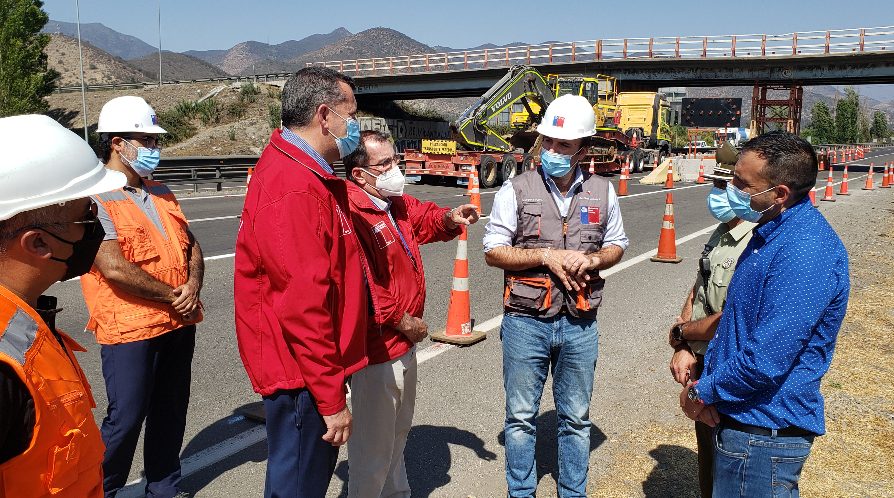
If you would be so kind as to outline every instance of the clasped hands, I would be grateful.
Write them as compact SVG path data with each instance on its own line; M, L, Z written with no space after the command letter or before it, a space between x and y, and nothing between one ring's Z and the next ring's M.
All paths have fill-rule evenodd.
M586 285L591 279L589 272L597 269L601 263L601 259L595 254L586 254L581 251L548 248L543 251L542 262L562 283L567 289L577 291Z

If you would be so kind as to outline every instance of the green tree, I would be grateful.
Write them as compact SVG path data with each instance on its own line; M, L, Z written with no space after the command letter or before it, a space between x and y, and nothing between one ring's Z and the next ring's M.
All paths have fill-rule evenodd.
M831 112L828 106L825 102L819 101L814 104L812 111L812 119L810 127L811 135L813 142L818 144L827 143L835 142L835 123L832 117Z
M887 117L882 111L875 111L873 114L872 124L870 128L870 134L872 138L881 139L886 139L890 137L890 131L888 127Z
M49 35L39 33L48 20L47 14L42 10L43 2L36 0L0 0L0 117L29 113L40 113L48 110L48 105L44 98L54 90L59 73L47 67L47 58L44 50L50 39Z
M858 117L860 113L859 96L853 88L849 87L845 89L845 97L837 102L835 117L835 129L836 141L839 143L855 143L859 141Z
M870 127L871 127L868 116L865 112L860 112L858 118L858 141L862 143L870 141Z

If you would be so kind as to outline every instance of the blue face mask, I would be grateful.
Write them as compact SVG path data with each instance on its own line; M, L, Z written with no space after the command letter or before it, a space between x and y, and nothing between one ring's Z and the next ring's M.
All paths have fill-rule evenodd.
M731 208L737 217L747 222L757 223L765 212L773 208L774 204L761 211L754 211L751 206L751 199L756 196L766 193L774 189L775 185L761 192L752 195L737 188L731 183L729 183L726 191L728 200Z
M331 111L346 122L347 133L345 137L336 137L330 130L329 132L335 139L339 152L340 158L343 158L352 153L358 146L360 142L361 132L359 122L352 118L345 118L330 108Z
M725 223L736 217L736 215L730 205L726 190L717 187L713 187L707 198L707 210L719 221Z
M136 158L132 161L127 158L123 155L120 156L123 162L129 166L141 177L146 177L153 173L157 167L160 161L160 149L156 148L136 147L127 140L123 140L124 143L128 143L131 147L136 148L137 152Z
M573 155L558 154L544 149L541 152L541 165L544 171L551 177L558 178L565 176L572 169L571 159Z

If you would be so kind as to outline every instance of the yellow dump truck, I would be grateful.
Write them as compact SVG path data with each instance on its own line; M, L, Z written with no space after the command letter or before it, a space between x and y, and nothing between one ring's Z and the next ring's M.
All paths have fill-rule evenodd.
M630 151L631 169L636 172L642 171L644 164L654 164L656 159L660 162L670 149L669 128L670 106L665 96L657 92L620 92L617 99L617 109L618 127L630 140L629 145Z

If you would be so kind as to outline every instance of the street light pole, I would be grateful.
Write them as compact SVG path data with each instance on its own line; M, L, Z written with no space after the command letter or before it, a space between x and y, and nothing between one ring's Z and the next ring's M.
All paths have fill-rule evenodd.
M81 45L80 21L79 12L79 0L76 0L76 10L77 30L79 55L80 73L80 77L82 96L82 111L84 130L84 138L89 144L88 135L87 112L86 102L84 69L82 48Z
M160 30L161 17L160 0L158 0L158 45L159 67L159 89L162 85L162 67L161 44L161 28Z

